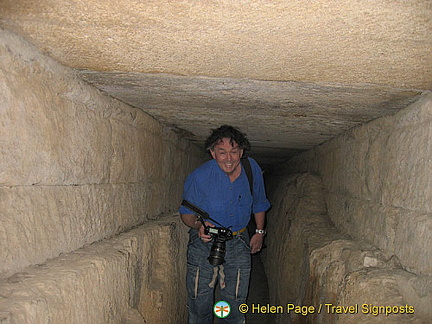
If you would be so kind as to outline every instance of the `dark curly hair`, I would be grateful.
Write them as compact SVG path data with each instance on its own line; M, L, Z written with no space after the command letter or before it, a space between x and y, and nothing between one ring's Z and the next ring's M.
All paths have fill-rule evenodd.
M232 145L235 141L239 146L239 148L246 150L250 150L251 146L249 141L244 133L243 133L238 129L232 126L224 125L216 129L213 129L211 134L205 142L205 151L213 150L216 145L221 142L223 138L229 138Z

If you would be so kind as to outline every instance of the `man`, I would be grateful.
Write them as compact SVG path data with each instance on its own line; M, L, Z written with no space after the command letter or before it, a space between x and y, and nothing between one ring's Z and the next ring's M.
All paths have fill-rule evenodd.
M245 316L238 311L239 305L246 302L248 291L251 263L251 253L259 252L262 248L265 232L265 212L269 209L270 204L266 197L262 172L259 166L253 159L249 158L253 177L253 189L249 184L248 177L241 162L245 150L250 149L250 143L244 134L232 126L224 125L212 132L205 144L213 159L205 163L192 172L185 181L183 199L207 212L212 220L205 221L206 226L212 227L221 225L231 229L234 238L226 241L225 263L213 267L208 260L213 242L211 235L205 235L205 228L192 210L182 206L180 210L181 217L184 223L191 228L189 232L190 236L187 255L187 279L189 324L213 323L214 287L218 280L220 285L220 299L229 303L231 311L227 318L222 319L226 323L245 323ZM249 222L251 213L254 214L257 229L250 239L246 228Z

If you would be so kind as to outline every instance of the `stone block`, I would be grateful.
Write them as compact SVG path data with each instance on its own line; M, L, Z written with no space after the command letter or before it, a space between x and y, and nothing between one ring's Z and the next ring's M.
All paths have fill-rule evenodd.
M432 217L432 202L430 198L432 190L432 179L430 170L432 169L432 151L430 147L432 128L431 108L432 102L432 93L426 91L417 102L393 115L377 119L369 123L358 127L309 151L294 158L283 167L281 174L294 174L298 172L310 172L318 174L322 177L325 190L325 198L330 218L338 229L356 239L365 240L377 246L388 255L396 255L405 269L420 275L432 275L430 221Z
M268 216L268 227L269 235L266 239L269 248L264 251L265 268L268 279L271 304L276 305L285 305L290 302L297 306L314 307L307 315L295 311L276 315L277 323L368 323L429 323L432 317L429 305L432 301L432 285L429 277L408 272L397 256L388 252L403 247L399 241L412 235L399 231L400 218L406 215L398 210L384 210L373 202L366 204L363 209L358 205L365 203L359 199L341 200L342 195L332 193L330 201L332 210L338 211L337 226L346 232L358 229L369 240L354 239L338 230L330 220L324 200L326 193L318 177L307 174L294 174L279 179L277 188L273 188L270 197L273 207ZM421 265L411 242L403 253L411 251L411 262L418 270ZM383 251L369 241L374 240L383 243L391 237L393 245ZM375 236L378 232L386 234L381 241ZM373 221L370 216L374 211L378 217ZM422 246L417 251L424 251L426 247ZM409 260L409 256L404 254L404 260ZM388 216L393 213L393 222ZM359 221L365 220L364 225Z
M90 324L123 323L131 324L144 323L177 323L184 322L186 317L185 272L185 261L187 237L178 215L152 222L120 235L88 246L70 253L64 254L43 264L30 267L0 282L0 319L4 322L10 324L32 323L37 324L54 323L86 323Z
M0 149L0 206L2 213L0 220L0 279L8 277L28 266L41 263L89 244L112 236L165 214L177 211L181 200L182 184L186 176L202 159L197 149L170 128L162 125L144 112L109 97L80 79L75 72L61 65L39 52L35 47L7 31L0 29L0 90L2 99L0 103L0 135L2 142ZM172 162L185 161L180 164Z

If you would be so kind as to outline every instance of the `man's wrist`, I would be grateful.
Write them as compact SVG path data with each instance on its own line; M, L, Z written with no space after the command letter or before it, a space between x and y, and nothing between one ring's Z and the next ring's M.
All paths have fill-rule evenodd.
M256 231L256 235L257 234L264 236L268 233L267 232L265 229L256 229L255 233Z
M202 224L197 218L193 224L192 224L191 228L198 230L199 230L202 225Z

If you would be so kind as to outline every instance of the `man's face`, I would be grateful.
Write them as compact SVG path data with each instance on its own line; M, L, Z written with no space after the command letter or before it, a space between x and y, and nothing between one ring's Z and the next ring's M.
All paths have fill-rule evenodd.
M213 150L210 150L212 156L216 161L220 168L228 175L232 175L238 168L240 164L240 159L243 154L243 149L240 149L237 143L234 140L231 145L229 138L223 138L214 148Z

